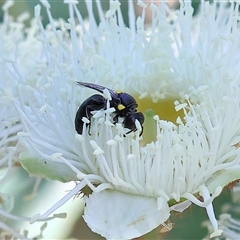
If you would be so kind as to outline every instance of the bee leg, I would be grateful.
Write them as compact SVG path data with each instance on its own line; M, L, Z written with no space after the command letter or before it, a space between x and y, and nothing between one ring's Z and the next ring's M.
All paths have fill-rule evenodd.
M114 116L113 119L113 124L116 124L118 121L119 115L118 114Z
M137 131L136 124L135 126L135 121L138 120L141 125L141 132L139 136L141 136L143 132L143 127L142 125L144 121L144 115L140 112L135 113L135 112L133 113L128 113L126 117L123 122L123 126L126 128L131 129L125 134L123 135L125 136L133 131Z

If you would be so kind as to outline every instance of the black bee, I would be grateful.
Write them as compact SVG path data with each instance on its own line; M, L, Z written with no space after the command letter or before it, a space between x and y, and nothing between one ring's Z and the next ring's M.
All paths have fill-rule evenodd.
M141 127L144 121L144 116L141 112L137 112L138 105L135 99L130 95L124 92L115 92L108 88L95 84L83 82L75 82L78 84L85 87L93 89L103 94L104 89L108 89L112 99L108 102L110 102L110 107L112 107L116 110L114 111L115 115L113 119L115 125L118 121L119 117L125 118L122 123L124 127L130 129L126 134L137 130L135 124L135 120L139 120ZM91 121L92 113L90 112L94 111L107 108L107 99L102 95L98 94L94 94L85 100L81 105L78 110L76 114L75 121L75 128L78 133L82 134L84 122L82 120L83 117L86 117L90 121ZM89 125L89 136L90 134L90 122ZM143 131L143 126L140 135L141 136Z

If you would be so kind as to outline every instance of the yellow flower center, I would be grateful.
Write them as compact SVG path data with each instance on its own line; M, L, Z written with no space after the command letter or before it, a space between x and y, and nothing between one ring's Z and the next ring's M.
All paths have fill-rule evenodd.
M142 112L143 113L145 117L145 121L143 125L144 129L143 133L143 137L144 145L151 142L156 140L156 122L153 118L155 114L159 116L161 120L165 120L173 122L175 124L178 117L183 118L184 115L183 110L177 111L176 112L174 102L178 99L170 98L172 99L167 99L159 100L159 101L155 103L150 99L149 98L139 99L136 98L139 106L138 107L138 111Z

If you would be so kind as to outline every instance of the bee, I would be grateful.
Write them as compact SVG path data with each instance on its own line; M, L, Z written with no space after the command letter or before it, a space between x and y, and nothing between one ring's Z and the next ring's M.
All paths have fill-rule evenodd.
M112 107L116 110L114 112L113 123L116 124L121 116L123 119L123 123L122 121L123 126L129 130L126 134L130 133L137 130L135 123L137 119L141 125L142 129L140 136L142 135L143 129L144 116L141 112L137 112L138 105L136 101L130 94L123 92L114 91L110 89L100 85L90 83L82 82L75 82L84 87L90 88L95 90L103 94L104 89L108 89L112 99L108 102L110 102L110 107ZM84 123L82 119L85 116L90 122L90 123L86 125L90 128L88 132L90 136L90 129L91 123L92 111L95 111L107 108L107 99L102 95L98 94L94 94L85 100L80 106L77 111L75 119L75 128L78 134L82 134L83 130Z

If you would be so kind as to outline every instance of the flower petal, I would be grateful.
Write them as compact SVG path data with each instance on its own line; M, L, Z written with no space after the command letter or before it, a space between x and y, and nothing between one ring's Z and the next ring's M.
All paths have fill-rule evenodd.
M235 166L233 167L228 169L224 169L220 171L215 173L212 178L211 178L207 184L208 188L211 191L217 187L219 186L223 187L227 185L228 184L240 179L240 168L239 166Z
M90 196L85 198L86 204L84 216L84 219L90 228L104 237L108 239L130 239L142 236L166 221L170 215L170 211L166 200L162 198L160 209L157 203L157 199L144 197L136 195L132 195L115 191L108 190L96 193L98 192L93 192Z

